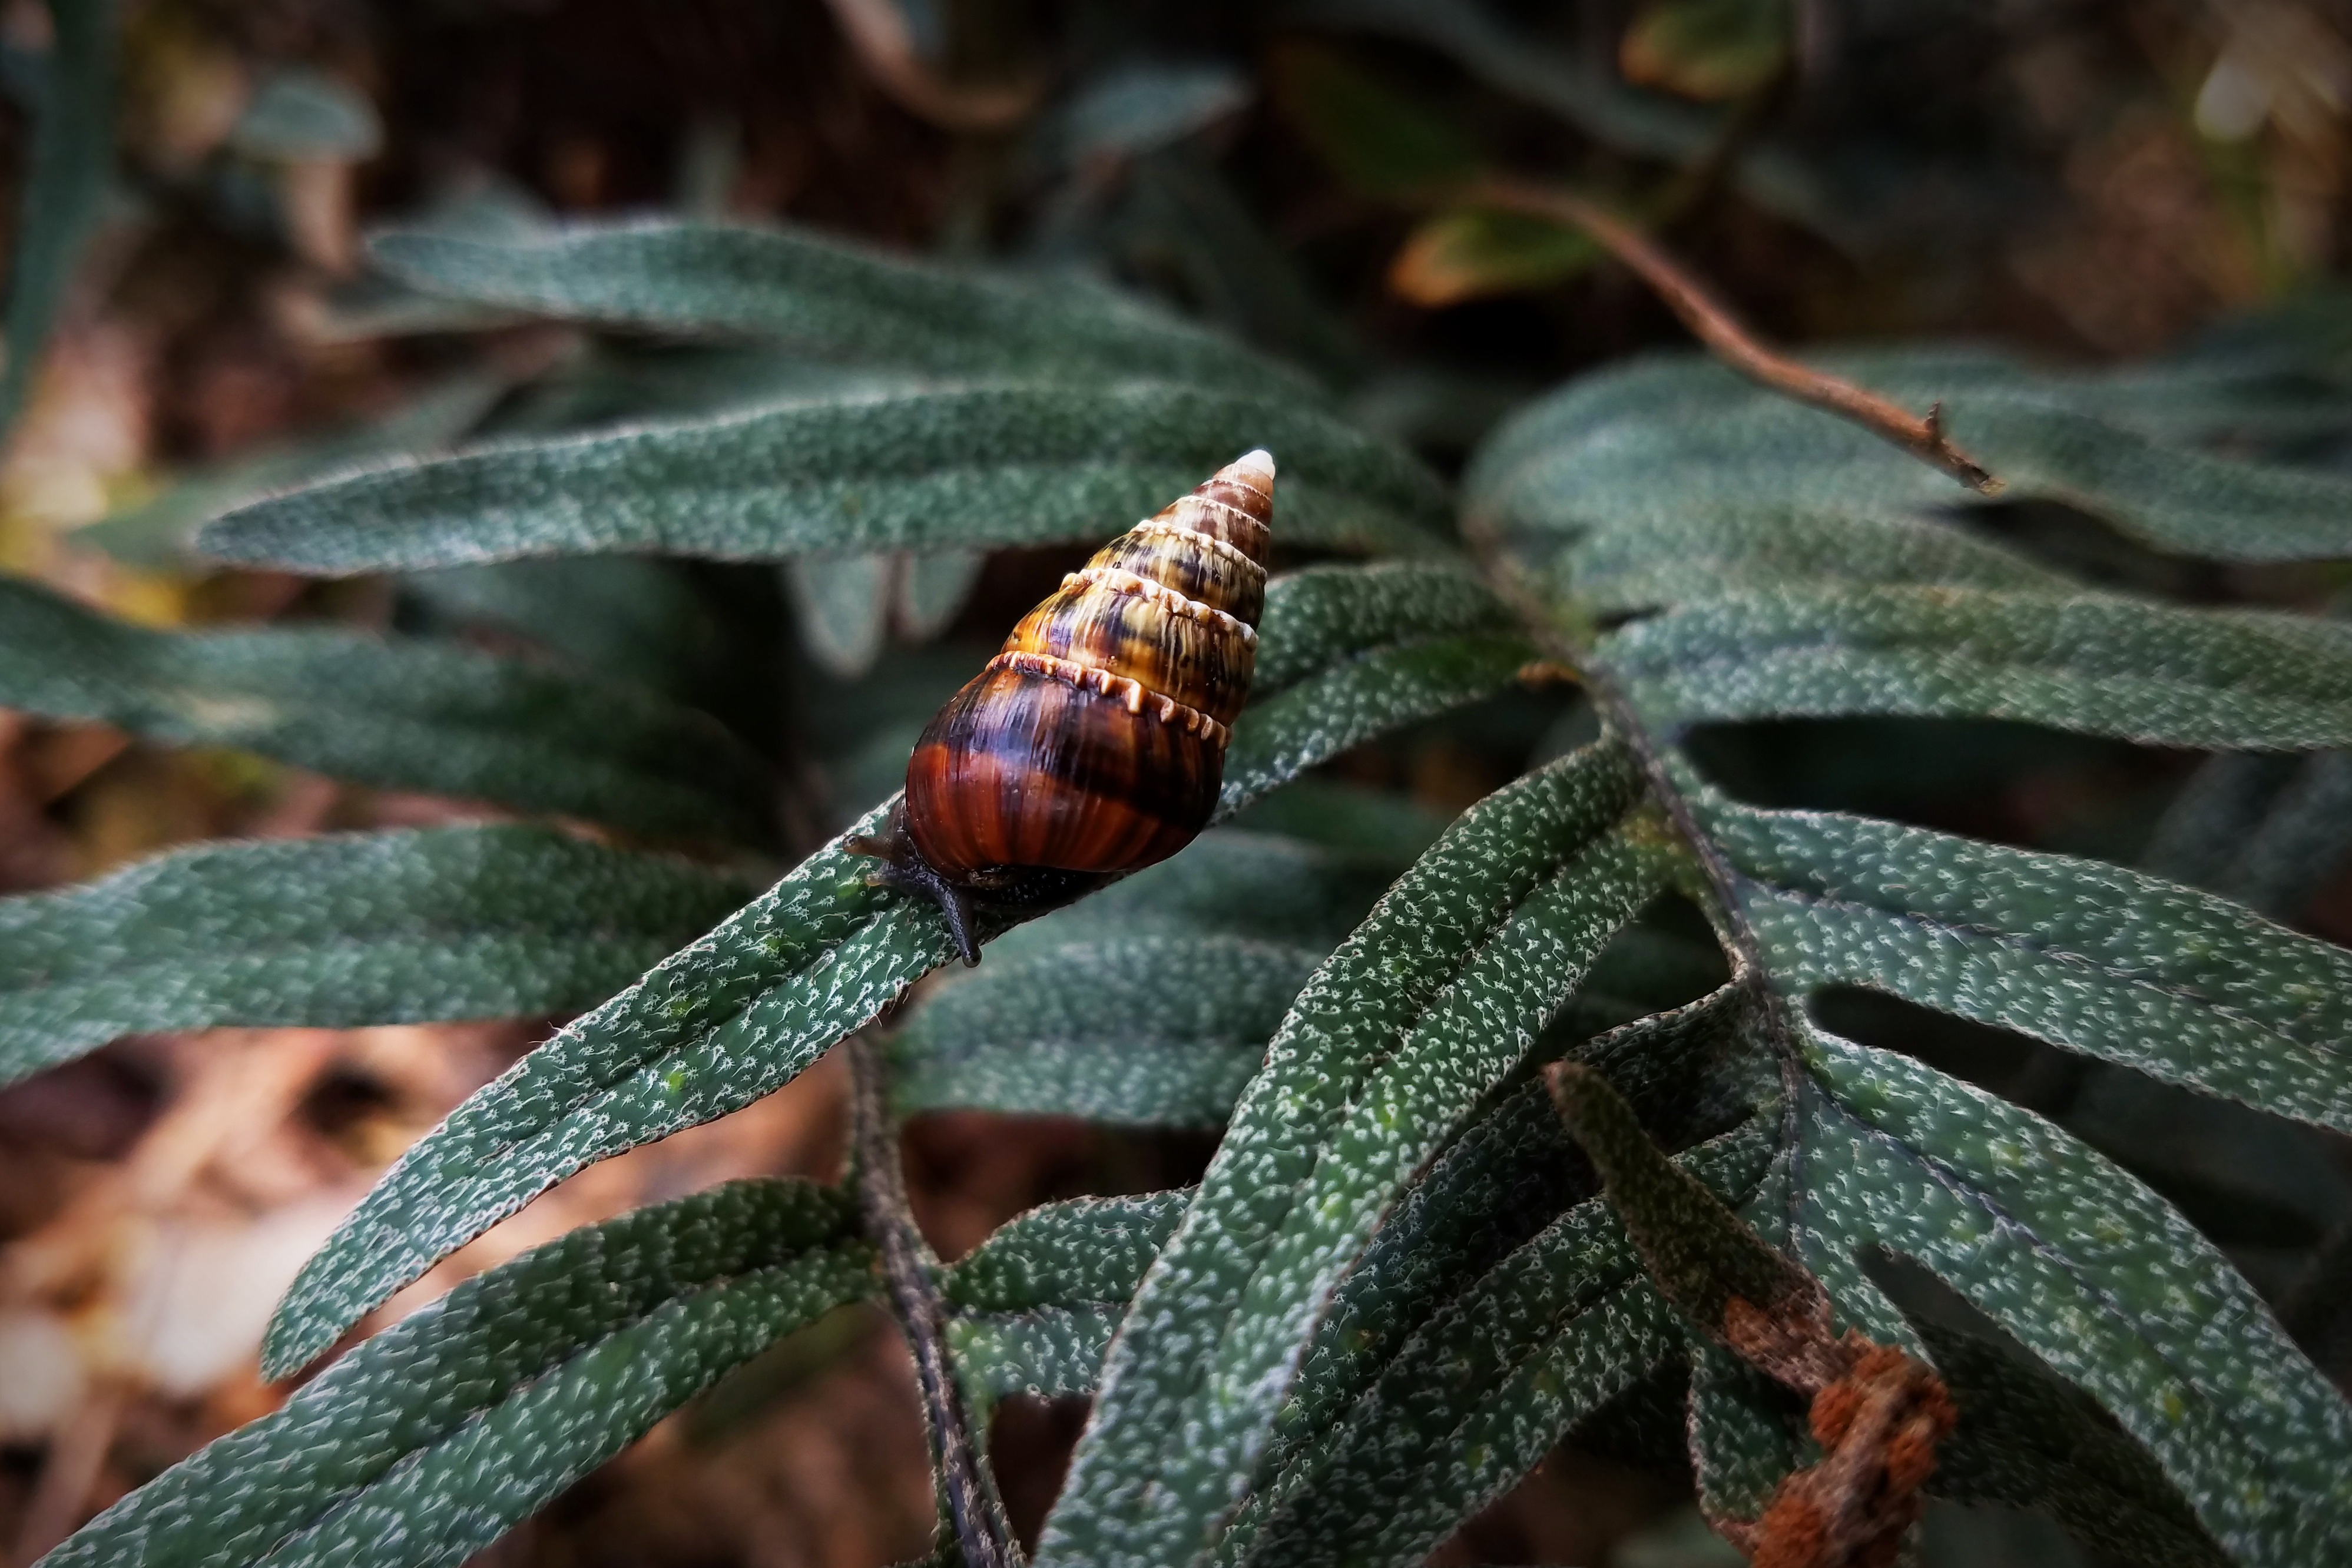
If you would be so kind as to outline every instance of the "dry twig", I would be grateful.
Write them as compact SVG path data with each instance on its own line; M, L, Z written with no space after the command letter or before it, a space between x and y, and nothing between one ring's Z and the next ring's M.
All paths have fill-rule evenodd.
M1677 261L1638 231L1591 202L1566 190L1492 177L1461 193L1470 203L1570 225L1585 233L1643 279L1716 355L1738 371L1789 397L1847 419L1987 496L2000 493L2001 482L1951 444L1942 430L1939 404L1922 418L1858 385L1804 365L1768 348Z
M945 1340L945 1309L906 1195L897 1131L886 1106L881 1071L866 1039L853 1036L845 1045L852 1070L853 1153L859 1210L864 1232L881 1253L886 1289L912 1354L945 1501L968 1568L1016 1568L1023 1560L972 1437Z

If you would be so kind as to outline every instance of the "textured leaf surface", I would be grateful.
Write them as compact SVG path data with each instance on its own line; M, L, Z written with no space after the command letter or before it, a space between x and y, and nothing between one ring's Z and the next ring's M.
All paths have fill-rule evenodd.
M493 801L524 810L579 816L658 835L768 840L772 834L761 765L711 719L626 687L599 684L551 668L426 643L379 641L319 629L166 633L110 620L26 580L0 578L0 704L52 717L103 722L159 741L232 747L354 782Z
M936 371L1108 376L1146 374L1229 385L1292 376L1233 343L1084 280L959 270L911 260L799 230L656 222L572 226L499 243L418 230L379 235L370 247L378 264L411 285L447 297L577 320L688 334L772 337L825 356L881 361Z
M1104 1349L1142 1273L1180 1219L1192 1195L1185 1189L1120 1198L1087 1198L1043 1206L1008 1222L945 1273L943 1293L955 1309L947 1331L967 1395L984 1405L1012 1392L1051 1398L1092 1394Z
M404 570L557 553L649 551L762 560L798 554L1098 540L1154 512L1251 447L1272 449L1281 465L1276 529L1284 542L1426 554L1444 506L1441 484L1409 455L1297 400L1147 382L1104 386L989 385L788 402L705 420L499 446L439 461L362 473L263 501L221 518L203 531L201 548L226 559L327 573Z
M1600 653L1623 677L1636 704L1655 722L1872 714L2011 719L2155 744L2201 747L2294 748L2352 745L2352 643L2340 623L2282 615L2182 610L2115 597L1944 588L1830 588L1721 595L1637 622L1602 640Z
M724 1373L833 1307L871 1292L877 1282L868 1249L850 1239L849 1207L838 1193L797 1181L749 1181L728 1186L572 1232L468 1282L364 1343L291 1396L286 1406L219 1439L109 1510L42 1561L49 1568L133 1562L154 1564L320 1563L438 1564L462 1562Z
M1664 874L1659 854L1614 831L1639 793L1623 757L1592 747L1498 793L1466 815L1405 875L1308 984L1250 1085L1184 1224L1148 1276L1110 1357L1096 1414L1040 1546L1040 1561L1159 1563L1191 1562L1207 1550L1262 1451L1314 1323L1394 1196L1524 1053L1612 931L1632 915Z
M2021 852L1921 830L1832 813L1765 812L1725 806L1709 809L1709 823L1750 883L1744 901L1780 984L1792 989L1842 984L1872 987L1924 1005L2133 1067L2158 1078L2342 1131L2352 1131L2352 953L2273 925L2234 904L2102 862Z
M1826 517L1882 516L1954 505L1968 498L1949 479L1835 416L1782 400L1696 356L1671 355L1578 380L1520 413L1484 447L1466 481L1472 507L1509 536L1558 539L1608 524L1664 519L1699 510L1800 510ZM2327 473L2213 455L2127 427L2152 402L2147 390L2028 373L1982 354L1913 352L1825 356L1822 362L1918 411L1940 401L1951 439L2005 481L2007 498L2046 497L2089 508L2157 547L2231 560L2282 560L2352 555L2352 483Z
M1230 814L1244 798L1264 792L1264 779L1291 776L1382 732L1489 696L1507 686L1536 654L1536 648L1490 591L1452 566L1386 563L1375 566L1318 568L1282 576L1270 583L1253 684L1253 701L1236 724L1225 762L1222 815Z
M5 368L0 371L0 436L8 433L26 397L57 313L107 196L112 164L118 8L110 0L49 0L47 8L53 38L41 83L11 247L5 319Z
M1919 1330L1960 1410L1959 1426L1939 1447L1931 1490L1960 1500L2039 1510L2053 1516L2084 1549L2143 1563L2217 1568L2228 1562L2145 1450L2124 1435L2092 1399L2038 1367L1958 1331L1923 1321Z
M1313 1472L1255 1533L1240 1562L1268 1565L1334 1561L1403 1566L1421 1562L1461 1521L1510 1487L1575 1423L1686 1345L1681 1322L1643 1277L1642 1260L1604 1203L1591 1200L1568 1211L1448 1302L1404 1345L1376 1383L1292 1463ZM1760 1176L1770 1148L1760 1128L1748 1128L1689 1156L1696 1175L1736 1202Z
M205 846L158 857L86 885L0 900L0 1082L9 1081L127 1033L230 1025L342 1027L564 1012L593 1005L755 894L745 881L675 859L612 850L527 827L459 828Z
M597 1160L723 1115L779 1088L953 952L936 911L867 886L869 862L834 841L757 899L597 1009L573 1022L469 1099L403 1155L304 1268L278 1310L264 1343L265 1367L275 1376L306 1363L393 1291L556 1182ZM885 814L877 810L857 830L877 831Z
M1221 1126L1285 1014L1326 950L1245 938L1197 936L1129 938L1048 948L1024 957L1001 957L929 999L899 1032L893 1044L895 1100L907 1111L961 1106L1000 1112L1072 1115L1118 1124L1206 1129Z
M2352 1547L2352 1479L2340 1461L2352 1439L2352 1409L2291 1343L2251 1287L2177 1213L2133 1178L2042 1119L1906 1060L1811 1030L1808 1057L1820 1088L1803 1092L1801 1134L1810 1190L1798 1217L1808 1266L1875 1244L1916 1260L2106 1409L2153 1454L2215 1539L2241 1563L2285 1565L2327 1561Z
M873 862L846 852L837 838L766 893L602 1007L574 1022L468 1100L403 1156L305 1267L278 1309L265 1342L265 1366L278 1374L304 1364L393 1291L562 1178L609 1155L721 1116L782 1086L845 1034L866 1022L954 952L940 915L927 901L881 893L866 883ZM843 835L878 833L891 808L886 801ZM1257 782L1269 789L1292 775L1268 771ZM1323 758L1302 746L1299 768Z

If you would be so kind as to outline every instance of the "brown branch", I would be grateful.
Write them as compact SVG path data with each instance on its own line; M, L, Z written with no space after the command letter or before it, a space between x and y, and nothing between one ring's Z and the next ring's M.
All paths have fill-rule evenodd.
M1733 369L1772 390L1853 422L1984 495L1999 494L2002 483L1951 444L1942 431L1939 404L1922 418L1853 382L1822 372L1769 349L1678 262L1640 232L1597 205L1569 191L1503 178L1488 178L1458 193L1462 199L1476 204L1551 220L1580 229L1644 281L1712 351Z
M852 1072L853 1154L858 1207L864 1232L881 1253L886 1289L913 1357L937 1474L966 1568L1018 1568L1023 1560L972 1437L945 1339L945 1307L931 1270L931 1258L913 1218L905 1190L897 1129L885 1106L882 1072L866 1039L853 1036L845 1044Z

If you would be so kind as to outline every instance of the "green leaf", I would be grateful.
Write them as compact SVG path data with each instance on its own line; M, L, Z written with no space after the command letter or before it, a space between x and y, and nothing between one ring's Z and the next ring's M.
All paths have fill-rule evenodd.
M871 862L848 852L836 839L768 891L598 1009L574 1021L466 1102L404 1155L298 1274L265 1335L264 1367L274 1377L300 1367L404 1283L560 1180L598 1160L714 1119L779 1089L953 952L937 911L868 886ZM878 832L886 813L877 809L856 831Z
M570 1012L610 994L757 891L740 879L675 859L607 849L528 826L444 829L205 846L157 857L85 885L0 900L0 1082L9 1082L125 1034L236 1025L329 1028Z
M743 1181L574 1231L469 1281L358 1347L270 1414L217 1440L110 1508L41 1562L47 1568L137 1562L152 1564L455 1564L478 1551L729 1370L832 1308L871 1293L877 1283L869 1250L850 1238L850 1207L839 1193L799 1181Z
M2287 749L2352 745L2352 642L2342 623L2280 614L2184 610L2112 596L1939 587L1833 587L1724 593L1637 622L1601 640L1599 655L1622 676L1633 699L1653 723L1866 714L2011 719L2165 746Z
M1105 386L998 385L923 390L784 403L689 422L499 446L431 463L360 473L259 502L211 524L198 541L205 550L232 561L329 574L406 570L548 554L657 551L730 559L1098 540L1184 494L1239 453L1262 444L1282 464L1275 530L1284 543L1429 554L1445 503L1440 481L1401 451L1293 398L1144 382Z
M1650 0L1630 23L1621 48L1621 67L1628 80L1705 100L1737 98L1766 87L1787 66L1793 21L1786 6L1776 0Z
M2334 752L2307 758L2226 755L2210 758L2190 779L2158 824L2144 860L2150 870L2177 881L2200 885L2280 919L2294 917L2352 856L2352 753Z
M1801 510L1822 517L1889 516L1963 503L1970 497L1945 476L1839 417L1776 396L1695 355L1658 356L1574 382L1519 413L1484 446L1465 480L1471 507L1508 536L1579 534L1605 524L1630 524L1701 510ZM2047 498L2086 508L2157 548L2238 562L2352 556L2352 480L2322 471L2208 454L2116 423L2147 402L2147 371L2129 399L2096 383L2031 374L1985 356L1912 350L1890 353L1823 356L1820 362L1920 412L1938 402L1951 440L2005 481L2004 499Z
M1118 1197L1089 1197L1046 1204L1028 1211L997 1228L978 1247L946 1271L941 1286L945 1300L961 1311L1013 1312L1085 1302L1125 1305L1144 1271L1175 1228L1194 1194L1188 1188Z
M893 1042L894 1101L905 1111L963 1107L1018 1113L1062 1114L1124 1125L1213 1129L1222 1125L1294 998L1327 950L1244 938L1201 936L1129 938L1064 946L998 961L928 999Z
M1912 828L1832 813L1766 812L1717 803L1706 807L1708 825L1746 879L1741 898L1780 987L1792 992L1839 984L1864 986L2290 1117L2352 1132L2352 952L2290 932L2226 901L2101 862L2022 852Z
M897 622L909 641L927 641L941 634L954 622L977 584L988 559L985 550L945 549L913 553L906 559L897 587L894 607Z
M14 235L5 315L5 369L0 371L0 439L10 432L31 388L47 339L89 235L98 225L111 180L118 18L110 0L47 0L54 40L39 90Z
M374 237L370 251L377 265L411 286L451 298L590 323L699 336L772 338L825 357L887 362L934 372L1105 378L1146 375L1227 386L1304 382L1241 347L1083 279L954 269L900 257L808 231L658 221L573 226L498 242L428 231L389 232Z
M1581 230L1524 214L1469 207L1442 214L1418 225L1391 262L1387 280L1392 291L1411 303L1433 309L1465 300L1551 287L1589 271L1602 253Z
M1961 1414L1958 1427L1939 1445L1930 1490L1958 1500L2032 1509L2053 1516L2084 1549L2127 1561L2199 1568L2221 1568L2228 1563L2146 1450L2126 1437L2095 1402L2036 1364L1953 1328L1922 1320L1917 1326Z
M1269 778L1295 776L1308 754L1328 758L1378 733L1492 695L1515 679L1538 651L1499 601L1467 574L1448 566L1388 562L1370 567L1310 568L1270 582L1253 683L1253 703L1237 722L1226 756L1222 814L1229 814Z
M942 1291L954 1309L946 1330L966 1395L983 1406L1013 1392L1048 1398L1092 1393L1104 1350L1142 1273L1177 1223L1192 1195L1186 1189L1120 1198L1087 1198L1042 1206L1005 1224L945 1274Z
M556 1182L604 1157L721 1116L782 1087L848 1032L865 1024L955 951L940 914L924 900L882 893L867 883L873 862L843 848L845 838L881 831L894 800L879 806L769 891L599 1009L572 1023L466 1102L401 1158L307 1264L281 1303L264 1341L264 1367L274 1376L307 1363L392 1292ZM1297 747L1300 768L1328 756ZM1269 774L1260 783L1270 789L1287 779Z
M1552 549L1528 552L1549 561L1559 591L1598 615L1639 612L1713 596L1729 589L1754 591L1837 583L1944 584L1997 589L2062 589L2065 582L2053 571L1948 523L1897 516L1821 516L1796 507L1699 507L1656 519L1604 522Z
M426 643L372 639L321 628L164 632L113 621L29 581L0 577L0 703L49 717L107 723L159 742L226 746L362 784L489 800L522 810L585 817L650 834L768 841L773 834L763 766L711 719L628 687L602 684L539 665Z
M299 67L276 69L259 87L229 134L228 146L250 157L278 162L360 161L373 157L382 146L383 128L372 104L342 81Z
M2352 1550L2352 1479L2340 1461L2352 1439L2352 1409L2291 1343L2251 1287L2175 1211L2119 1169L2042 1119L1909 1061L1808 1029L1805 1050L1814 1082L1801 1093L1801 1134L1811 1191L1796 1218L1807 1263L1879 1246L1920 1262L2054 1370L2095 1397L2151 1453L2235 1562L2282 1568L2328 1560Z
M802 644L821 668L838 679L853 680L871 668L887 644L893 560L887 555L859 554L840 557L801 559L786 563L785 577L794 606Z
M1422 1562L1460 1521L1515 1484L1574 1424L1686 1347L1679 1319L1645 1279L1640 1256L1605 1204L1594 1199L1570 1209L1476 1280L1420 1327L1372 1385L1291 1463L1305 1473L1284 1489L1283 1500L1231 1561L1265 1568L1313 1562L1407 1565ZM1754 1124L1685 1156L1699 1179L1735 1202L1754 1185L1769 1155L1769 1135Z
M1753 1521L1761 1519L1782 1479L1819 1459L1820 1452L1806 1431L1804 1402L1730 1353L1711 1343L1693 1343L1688 1396L1688 1441L1700 1506L1708 1519Z
M1619 829L1641 794L1637 777L1621 753L1594 747L1507 788L1465 815L1390 892L1301 994L1244 1098L1184 1224L1147 1278L1112 1353L1093 1420L1040 1545L1040 1562L1187 1563L1207 1551L1265 1444L1305 1341L1395 1196L1525 1053L1611 933L1633 915L1665 874L1663 855Z
M1315 48L1292 48L1276 57L1271 75L1273 91L1286 114L1348 185L1375 196L1411 199L1465 183L1480 173L1481 152L1474 140L1455 125L1332 53Z
M72 538L127 564L149 567L178 566L192 549L199 526L215 517L268 494L363 464L439 452L473 427L508 389L510 378L495 372L467 372L434 385L380 418L294 444L265 449L188 476L139 506L115 512L74 531Z

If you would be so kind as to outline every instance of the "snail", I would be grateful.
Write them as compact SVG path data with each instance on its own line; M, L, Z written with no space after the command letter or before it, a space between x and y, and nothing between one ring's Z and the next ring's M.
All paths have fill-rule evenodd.
M885 838L854 838L846 847L884 860L873 880L935 899L966 966L979 963L973 907L1034 910L1066 901L1111 878L1172 856L1204 828L1218 800L1230 726L1246 698L1264 598L1275 467L1271 455L1255 449L1108 545L1019 622L1001 651L929 720L910 758L904 795Z

